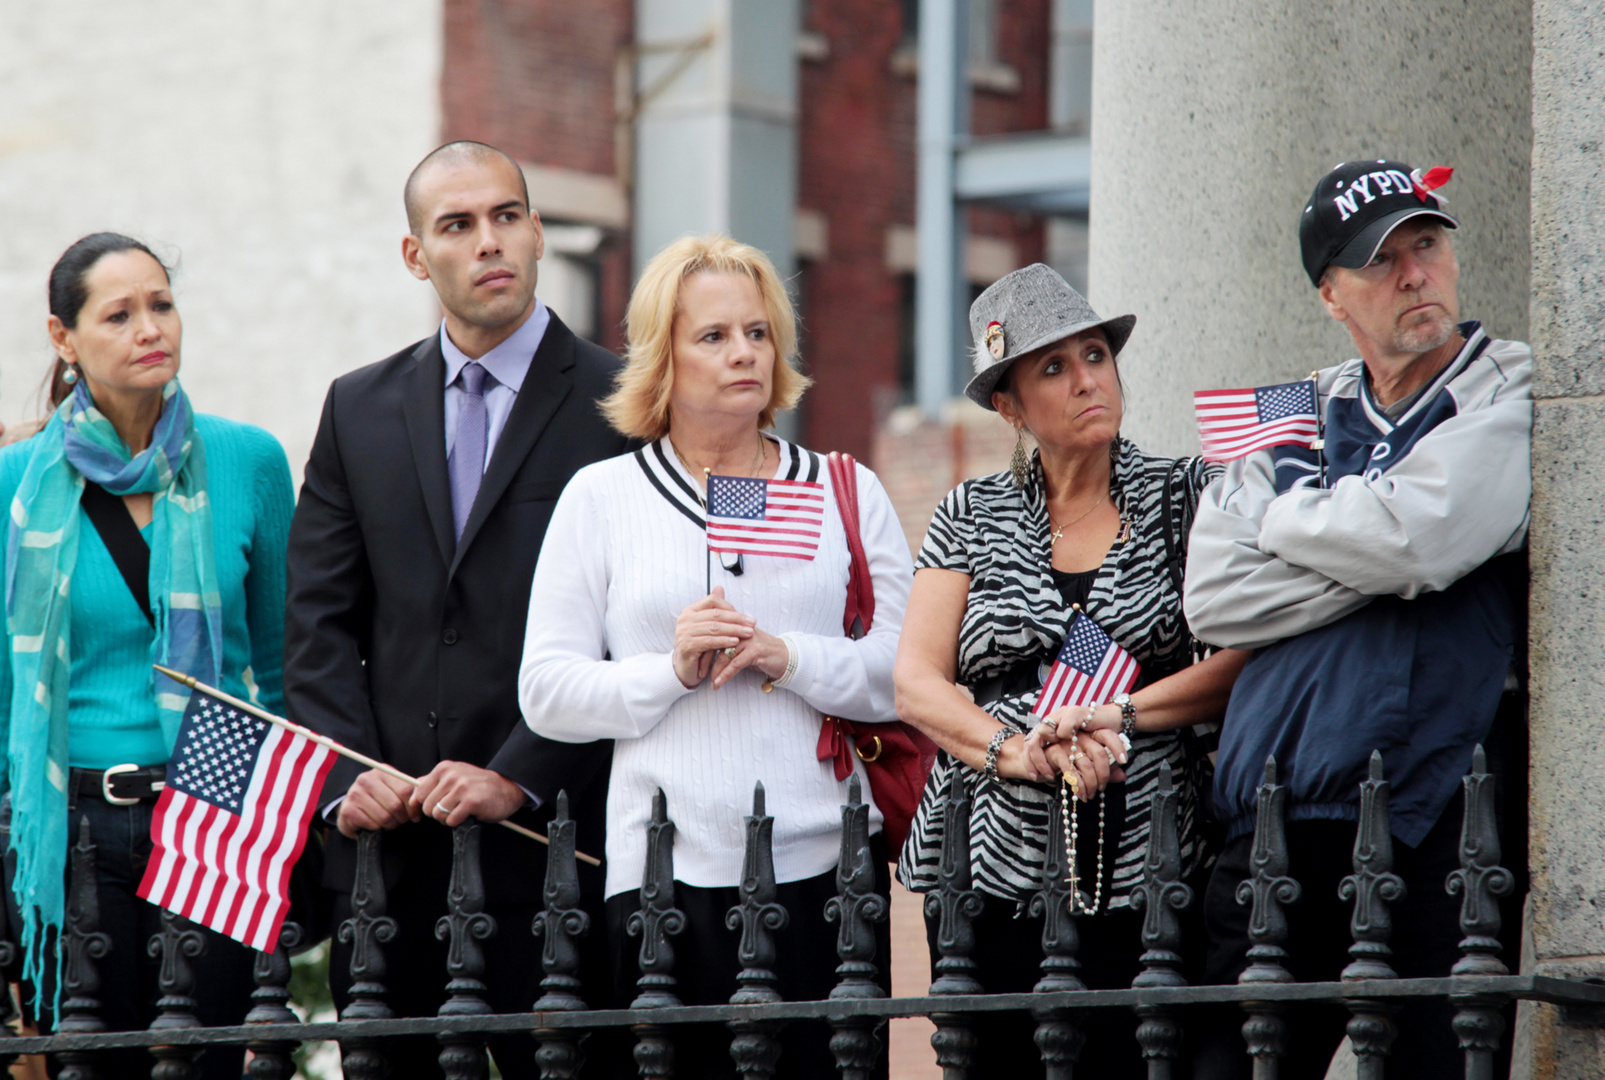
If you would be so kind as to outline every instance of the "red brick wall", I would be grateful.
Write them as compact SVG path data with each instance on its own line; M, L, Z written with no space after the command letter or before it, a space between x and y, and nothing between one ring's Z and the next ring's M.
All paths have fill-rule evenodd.
M586 0L582 3L521 0L445 0L445 60L442 83L443 124L447 138L472 138L488 142L525 161L609 175L615 172L613 136L615 57L633 39L633 0Z
M805 267L802 311L805 361L817 384L804 401L802 438L814 448L847 450L868 460L879 413L896 399L904 328L902 283L885 265L886 230L914 224L916 82L893 70L892 55L905 41L900 0L809 0L809 29L826 37L828 56L800 63L799 206L826 214L829 257ZM446 0L442 137L485 140L531 163L611 175L614 171L614 66L618 52L633 39L634 0ZM1020 75L1018 92L976 91L973 101L973 130L986 134L1041 128L1046 122L1050 0L998 0L998 59ZM600 255L600 342L618 350L631 279L627 237L619 237ZM969 214L973 232L1011 239L1020 265L1042 257L1043 229L1032 217L977 209Z
M443 140L473 139L495 145L523 162L612 176L616 170L614 138L614 76L616 56L633 38L634 0L584 0L583 4L548 0L445 0L444 57L442 80ZM614 238L600 253L600 300L599 343L614 350L622 347L622 321L630 286L628 237Z
M915 224L916 80L893 71L892 55L906 42L900 4L892 0L809 0L809 29L827 39L828 56L801 64L799 143L799 204L824 214L828 222L828 258L806 267L803 311L805 360L817 383L805 400L803 441L819 449L841 449L868 458L879 414L896 398L903 338L902 285L885 261L886 231L892 226ZM998 59L1019 73L1019 92L976 91L973 98L973 130L986 135L1046 126L1050 0L1000 0ZM1013 240L1020 265L1042 258L1044 230L1036 219L1006 212L974 210L970 215L972 231Z
M891 56L904 38L900 5L892 0L811 0L809 28L825 36L830 50L826 60L801 64L799 143L799 204L825 214L828 222L828 259L808 266L804 309L806 362L817 383L805 401L804 443L819 448L845 450L867 460L874 427L877 394L896 394L902 326L900 281L885 266L886 227L914 222L915 83L891 72Z

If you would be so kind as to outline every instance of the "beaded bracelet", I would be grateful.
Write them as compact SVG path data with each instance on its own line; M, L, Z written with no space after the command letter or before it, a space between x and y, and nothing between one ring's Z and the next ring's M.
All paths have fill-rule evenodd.
M1000 752L1003 744L1008 738L1017 733L1012 727L1005 726L998 729L991 738L986 753L983 774L987 779L994 781L998 779L997 765Z

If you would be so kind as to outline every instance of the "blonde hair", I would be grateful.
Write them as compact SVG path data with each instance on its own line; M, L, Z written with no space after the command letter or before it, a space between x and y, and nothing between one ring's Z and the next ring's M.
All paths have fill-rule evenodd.
M673 331L683 283L694 274L708 272L744 275L756 284L770 323L770 338L776 351L770 400L758 418L759 429L772 427L777 412L794 407L812 381L796 368L796 316L785 286L770 259L761 250L718 233L697 237L682 237L657 254L646 266L632 294L626 318L625 365L615 380L615 390L599 405L612 426L624 435L647 440L658 440L669 431L670 396L673 380Z

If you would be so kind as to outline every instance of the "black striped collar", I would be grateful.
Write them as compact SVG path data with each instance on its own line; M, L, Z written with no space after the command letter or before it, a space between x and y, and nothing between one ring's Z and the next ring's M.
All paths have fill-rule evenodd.
M701 488L682 465L667 436L636 450L634 456L649 481L662 497L699 529L705 529L706 521ZM780 463L774 479L820 481L824 471L821 456L772 435L764 435L778 447Z

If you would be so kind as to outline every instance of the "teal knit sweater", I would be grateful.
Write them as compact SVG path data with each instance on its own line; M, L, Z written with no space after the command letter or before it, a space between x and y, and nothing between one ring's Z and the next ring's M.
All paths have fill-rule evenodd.
M276 439L261 428L197 413L195 427L205 449L218 581L222 598L223 638L221 689L282 715L282 659L287 537L293 509L293 492L286 456ZM166 763L171 753L158 723L149 657L154 633L92 523L82 519L79 553L71 584L69 762L72 767L100 769L123 763L150 765ZM0 506L9 510L35 445L31 440L0 449ZM8 653L0 665L0 753L9 734L12 681L9 629L0 624ZM4 545L0 543L0 582L4 572Z

